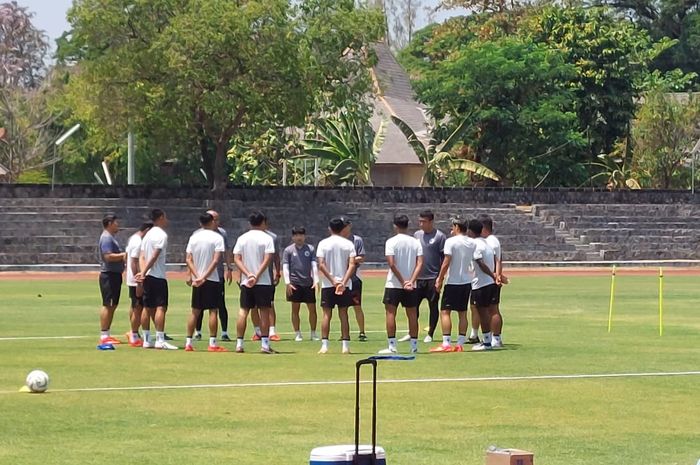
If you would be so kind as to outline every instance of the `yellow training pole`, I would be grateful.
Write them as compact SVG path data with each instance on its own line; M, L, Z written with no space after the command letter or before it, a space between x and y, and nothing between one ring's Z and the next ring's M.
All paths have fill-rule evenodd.
M659 335L662 336L663 334L663 270L661 266L659 269Z
M610 297L609 311L608 324L608 333L611 333L612 323L613 310L614 300L615 281L616 271L616 267L617 266L613 265L612 270L611 280Z

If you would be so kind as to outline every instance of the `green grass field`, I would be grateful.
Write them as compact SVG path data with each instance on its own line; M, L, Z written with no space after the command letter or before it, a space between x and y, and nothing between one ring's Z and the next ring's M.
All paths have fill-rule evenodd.
M96 351L99 294L96 280L17 282L0 278L0 464L237 464L305 464L315 446L350 443L353 438L354 362L385 347L384 316L380 305L383 279L367 279L364 299L370 342L352 342L353 356L342 356L337 338L338 320L333 320L332 354L318 356L319 342L291 342L288 305L278 298L279 329L286 339L275 346L282 354L269 357L256 353L259 344L246 341L247 354L141 350L123 346L112 352ZM618 276L613 334L607 334L609 277L517 277L504 291L502 308L505 316L504 349L488 353L428 354L426 343L415 361L380 363L379 380L415 380L403 383L381 383L378 388L378 443L387 450L387 462L396 465L442 464L447 465L484 464L485 449L491 444L533 450L537 465L613 464L618 465L694 465L700 457L700 374L681 375L532 379L536 376L689 372L700 370L700 299L698 277L668 276L665 280L665 330L662 338L658 335L657 277ZM167 329L182 346L190 290L182 282L171 281L171 304ZM40 396L17 392L28 372L39 367L51 375L50 391ZM74 391L85 388L112 388L198 385L235 385L203 388ZM119 335L127 330L126 298L115 319L113 333ZM370 386L363 385L365 420L369 418ZM75 339L7 339L39 336L82 336ZM229 308L237 308L237 291L228 293ZM364 443L369 440L368 422L363 430ZM341 380L344 384L303 383ZM526 379L498 379L519 376ZM299 382L291 385L269 383Z

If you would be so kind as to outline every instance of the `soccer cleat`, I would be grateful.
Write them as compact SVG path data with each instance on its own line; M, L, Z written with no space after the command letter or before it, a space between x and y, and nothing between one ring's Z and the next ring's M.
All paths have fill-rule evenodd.
M220 346L213 346L209 345L207 350L209 351L207 352L228 352L228 349L225 348Z
M358 340L361 342L366 342L368 339L365 333L363 332L361 332L358 337Z
M263 354L277 354L278 352L271 347L266 347L268 348L261 348L260 352Z
M391 347L383 349L382 349L378 351L378 354L383 355L397 354L398 353L396 349Z
M491 345L488 345L480 343L474 345L471 350L474 351L489 351L492 349Z
M186 345L184 349L185 352L191 352L195 351L195 350L192 345Z
M269 336L270 341L277 342L281 340L280 336L276 334Z
M234 341L230 338L228 334L225 334L221 336L221 341L226 342L232 342Z
M165 335L164 333L164 340L169 341L175 340L166 333Z
M102 338L100 342L102 343L100 344L111 344L116 345L121 344L121 341L120 340L116 338L111 336L107 336L106 338Z
M136 340L129 342L129 346L132 347L142 347L143 342L142 341L141 339L136 339Z
M202 334L200 333L195 333L194 337L192 338L196 341L200 341L202 338Z
M480 339L477 337L473 337L475 338L469 337L466 342L469 344L477 344L481 343Z
M418 348L416 347L414 347L410 349L410 353L413 354L419 353L418 352Z
M318 352L318 354L327 354L328 352L328 348L326 347L322 347Z
M397 340L400 342L406 342L410 341L411 338L409 334L407 334L405 335L399 339Z
M157 349L166 350L178 350L178 347L167 342L168 341L163 341L161 342L156 342L154 347Z
M429 335L426 335L423 341L425 343L429 343L433 342L433 338Z
M347 349L342 349L342 354L348 355L352 353L351 352L349 348L345 348Z
M142 348L146 349L150 349L154 347L154 345L150 342L144 340L142 344Z
M244 353L245 351L243 347L239 346L237 348L236 346L235 352L238 353Z
M431 354L432 353L450 352L454 351L453 350L451 345L441 345L430 349Z
M452 351L455 352L464 352L463 346L458 344L454 346Z
M97 349L102 351L111 350L115 350L115 348L113 344L109 343L102 343L97 345Z
M312 335L314 336L310 336L310 339L313 341L320 341L320 337L316 335Z
M303 341L303 336L302 338L301 334L297 334L299 335L296 335L294 340L295 342L299 342Z
M494 339L491 344L491 347L494 348L502 348L503 346L503 345L502 341L497 341Z
M254 333L252 337L251 336L251 341L260 341L261 338L260 337L258 334Z

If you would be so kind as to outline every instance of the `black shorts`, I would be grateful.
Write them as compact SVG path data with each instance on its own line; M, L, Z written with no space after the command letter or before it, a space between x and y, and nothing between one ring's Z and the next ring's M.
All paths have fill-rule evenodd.
M385 288L383 302L386 305L397 307L401 304L405 308L417 308L417 290L408 291L404 289L392 288Z
M299 285L294 285L296 289L292 293L292 294L287 296L287 301L297 303L316 303L316 298L315 289L312 287L303 286Z
M168 283L166 279L157 278L152 276L146 276L144 280L144 288L143 303L145 308L150 308L163 307L167 308L169 295L168 288Z
M417 299L416 306L420 305L423 299L427 299L429 303L433 303L437 304L439 302L440 294L435 287L435 279L426 279L424 280L417 280L416 285L416 291L415 289Z
M363 283L358 277L354 277L351 279L352 285L352 290L350 291L352 299L351 305L354 306L356 305L359 306L362 304L362 293Z
M116 307L119 303L121 291L122 279L122 274L114 272L101 272L99 276L99 285L101 293L103 306L110 307Z
M462 311L466 311L468 307L469 299L471 288L471 284L457 285L448 285L450 284L444 286L443 294L440 308L441 310Z
M329 308L333 309L336 305L339 308L346 308L353 305L353 299L351 291L347 289L345 291L342 295L336 295L334 286L327 288L323 288L321 292L321 306L324 308Z
M272 303L274 299L274 291L275 287L272 285L256 285L251 288L244 286L240 286L240 304L241 308L246 309L259 308L268 309L272 307Z
M205 281L201 286L192 288L191 299L191 307L195 309L202 310L210 309L209 310L220 308L221 301L221 291L220 282L216 281L205 280Z
M497 286L497 288L495 294L495 301L492 303L496 304L500 304L500 299L502 286Z
M478 307L487 307L494 304L498 303L498 287L495 283L481 288L472 290L471 295L471 300L472 304Z
M128 286L130 301L131 299L131 307L134 308L138 306L144 307L143 306L143 294L139 297L137 297L136 292L137 287L135 286Z

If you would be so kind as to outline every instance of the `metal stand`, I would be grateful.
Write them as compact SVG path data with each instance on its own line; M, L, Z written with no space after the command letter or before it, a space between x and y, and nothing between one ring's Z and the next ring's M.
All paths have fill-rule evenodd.
M359 452L360 408L360 373L362 365L372 365L372 417L371 421L372 449L370 460L370 465L376 465L376 425L377 373L377 360L371 359L364 359L356 362L356 392L355 415L355 453L353 459L353 465L361 465Z

